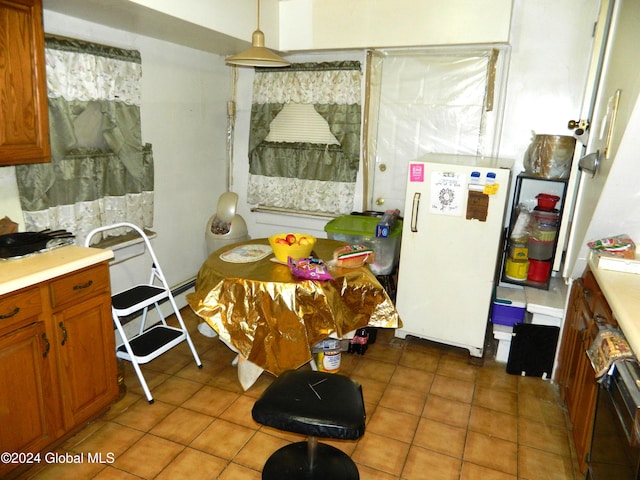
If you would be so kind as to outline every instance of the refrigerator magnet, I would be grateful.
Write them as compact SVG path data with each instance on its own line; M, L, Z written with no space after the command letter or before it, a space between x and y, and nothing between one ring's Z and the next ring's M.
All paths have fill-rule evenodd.
M416 182L423 183L425 178L425 165L422 163L409 163L409 182Z

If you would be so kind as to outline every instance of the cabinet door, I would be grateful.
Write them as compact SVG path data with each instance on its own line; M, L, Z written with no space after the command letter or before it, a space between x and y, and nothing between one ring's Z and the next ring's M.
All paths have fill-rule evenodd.
M53 316L56 332L56 348L58 352L59 375L64 406L65 426L69 428L106 409L118 394L114 331L110 305L111 300L109 294L101 294L60 311Z
M44 56L44 41L41 0L0 0L0 165L6 165L50 161L48 114Z
M575 365L575 346L579 339L579 331L577 330L579 323L577 320L580 310L579 304L583 301L583 287L581 279L577 279L573 284L571 289L563 331L561 346L558 357L557 380L559 387L560 396L566 402L570 394L569 390L574 378L574 373L571 368Z
M46 337L43 323L35 322L5 335L0 338L0 452L37 452L55 439L56 433L56 422L60 417L60 412L56 412L50 372L50 364L53 360L53 346L51 340ZM0 476L19 464L0 463Z
M590 447L595 411L595 407L597 395L597 384L595 380L595 373L585 352L592 342L591 336L585 331L583 346L583 352L578 363L577 369L575 395L574 401L570 410L571 412L572 432L580 471L584 473L587 467L587 458Z

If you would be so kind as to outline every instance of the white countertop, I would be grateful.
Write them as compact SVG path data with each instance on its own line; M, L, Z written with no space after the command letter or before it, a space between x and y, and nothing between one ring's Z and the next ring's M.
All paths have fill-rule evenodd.
M113 252L109 250L76 246L65 246L48 251L28 256L22 258L5 260L0 261L0 296L71 272L113 258Z
M606 299L628 342L636 356L640 358L640 274L621 272L599 268L593 260L589 260L589 265Z

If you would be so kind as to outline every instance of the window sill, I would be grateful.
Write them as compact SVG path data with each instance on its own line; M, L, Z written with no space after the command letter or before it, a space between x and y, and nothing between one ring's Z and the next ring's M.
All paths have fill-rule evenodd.
M114 252L114 258L111 262L112 265L119 263L142 254L145 252L144 240L136 233L129 233L119 236L106 238L91 246L93 247L111 250ZM148 229L144 229L145 234L147 235L149 239L153 239L157 237L157 233Z

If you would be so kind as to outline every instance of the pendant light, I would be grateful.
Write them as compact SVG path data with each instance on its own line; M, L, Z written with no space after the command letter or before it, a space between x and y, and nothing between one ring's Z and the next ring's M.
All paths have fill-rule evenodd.
M260 0L257 0L257 12L258 28L253 32L252 39L252 47L238 54L226 58L226 63L239 66L258 67L284 67L290 65L290 62L277 55L265 47L264 34L260 29Z

